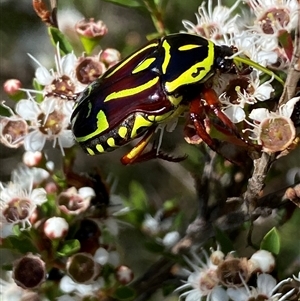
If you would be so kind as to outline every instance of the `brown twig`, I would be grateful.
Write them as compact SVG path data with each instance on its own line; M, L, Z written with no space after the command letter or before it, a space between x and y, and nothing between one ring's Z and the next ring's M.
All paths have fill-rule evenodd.
M43 0L33 0L32 3L34 9L36 13L40 18L47 26L54 27L58 28L57 15L57 1L59 0L50 0L50 4L51 10L48 10L47 6Z
M295 36L294 49L293 56L289 69L287 77L285 86L281 97L279 101L279 106L284 104L295 95L297 87L297 85L300 79L300 7L298 4L298 25L296 29Z

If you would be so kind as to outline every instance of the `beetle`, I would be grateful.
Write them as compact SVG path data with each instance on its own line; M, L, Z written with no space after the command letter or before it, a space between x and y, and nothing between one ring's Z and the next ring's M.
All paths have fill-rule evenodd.
M72 130L77 141L86 153L93 155L111 151L139 137L143 137L130 152L122 157L121 161L124 165L155 157L177 161L157 150L142 154L158 126L180 116L183 112L188 111L190 120L201 139L212 149L218 151L215 139L211 138L207 132L204 123L204 106L210 110L215 115L227 132L239 137L239 134L235 127L225 114L221 111L216 93L207 84L209 79L217 73L236 72L236 65L232 57L235 52L234 48L226 46L217 46L211 41L196 35L184 33L177 33L153 40L109 69L99 78L88 86L79 96L71 117Z

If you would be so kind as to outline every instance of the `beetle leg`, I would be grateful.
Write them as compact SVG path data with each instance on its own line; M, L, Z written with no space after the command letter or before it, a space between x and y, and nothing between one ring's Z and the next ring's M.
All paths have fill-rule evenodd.
M156 127L152 127L154 128L149 129L145 135L133 149L127 154L121 158L121 160L122 164L127 165L140 162L146 161L157 158L172 162L179 162L185 160L187 156L174 157L167 154L161 151L157 151L157 145L153 144L153 145L152 149L148 151L143 154L142 153L148 144L155 131Z
M223 123L223 125L220 129L228 133L225 133L236 137L242 139L240 136L236 127L228 117L221 111L218 97L216 93L213 89L206 88L201 92L204 99L208 105L210 110L212 110L213 114Z
M197 133L202 140L212 149L216 152L218 147L217 143L217 140L213 139L207 132L204 123L204 119L206 118L204 113L204 109L200 99L196 98L191 102L189 116L191 121L195 128Z
M153 127L148 130L145 135L138 143L128 154L124 155L121 159L122 164L126 165L131 164L135 162L137 162L137 160L141 155L141 154L145 148L148 144L155 131L155 127Z

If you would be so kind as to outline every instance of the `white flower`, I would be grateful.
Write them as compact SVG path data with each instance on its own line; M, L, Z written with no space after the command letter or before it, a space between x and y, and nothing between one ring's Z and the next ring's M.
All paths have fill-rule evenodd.
M180 297L181 298L185 297L185 301L194 301L203 300L201 299L204 295L207 301L211 300L215 301L219 300L223 300L225 301L229 300L225 290L219 285L219 280L217 276L217 265L213 264L207 254L203 251L205 258L206 262L202 261L196 254L192 253L193 261L190 261L187 257L185 259L189 265L193 268L194 272L186 271L190 274L185 284L176 289L175 292L185 290L190 288L190 290L181 294Z
M6 281L0 278L0 297L1 301L20 301L25 294L27 292L15 283L11 276L11 273L8 273L8 275L9 281Z
M271 98L271 94L274 90L270 83L273 79L273 78L261 84L259 79L258 72L253 71L251 74L249 80L247 80L248 87L242 90L240 86L235 86L236 98L233 103L230 97L227 97L226 93L221 94L219 98L221 103L223 104L223 111L227 116L233 123L238 123L246 119L246 115L244 109L246 105L251 105L259 101L264 101ZM243 81L241 78L240 82L243 83Z
M71 187L65 191L60 194L57 199L59 209L68 214L76 215L85 211L90 206L90 202L91 200L95 195L95 191L90 187L83 187L78 190L74 187Z
M62 105L61 99L53 98L45 98L42 103L37 103L30 97L27 99L23 99L18 102L16 106L16 112L22 117L30 122L30 132L24 137L24 144L25 150L34 151L41 151L44 147L46 140L53 141L53 148L58 143L63 155L64 153L63 148L70 148L75 143L72 132L69 128L69 122L71 114L71 107L67 105Z
M275 64L278 60L279 55L278 54L278 45L277 40L266 40L266 38L259 35L255 32L248 30L235 34L230 37L229 41L226 42L227 45L234 45L238 49L238 53L241 53L253 61L254 61L265 67L269 65Z
M34 57L30 56L39 66L36 70L35 74L36 80L40 85L44 86L44 94L47 96L58 96L62 98L71 98L76 94L82 91L86 87L77 80L75 68L76 68L77 60L76 56L72 53L66 55L61 58L60 51L58 43L57 45L55 59L56 68L49 70L40 64Z
M16 182L20 185L25 188L25 189L31 185L36 186L40 184L44 181L49 177L49 172L44 169L35 167L30 168L25 165L21 164L16 168L16 169L12 171L11 180L12 182Z
M240 1L236 1L234 5L229 8L221 5L221 0L218 0L218 4L213 8L213 0L208 0L208 10L204 7L206 3L204 1L198 9L198 14L196 14L197 21L196 25L191 22L187 20L183 20L182 23L189 33L193 33L198 34L208 39L211 39L215 41L223 37L224 35L236 32L236 19L240 16L236 15L232 18L231 14L237 7L240 3Z
M60 284L60 288L63 292L67 293L76 292L83 296L85 295L89 295L98 290L104 285L104 281L102 278L98 278L96 282L94 282L91 284L82 284L74 282L69 276L66 275L61 279Z
M255 299L259 300L274 301L278 301L289 300L285 298L287 298L292 294L294 290L289 291L285 294L277 293L276 292L280 286L286 283L290 282L291 279L287 279L282 281L276 285L276 281L271 275L267 274L261 274L257 276L257 287L248 287L245 283L245 287L237 288L228 288L227 293L233 301L249 301Z
M11 116L8 117L4 116L0 116L0 142L6 146L10 148L17 148L23 144L24 137L27 135L28 131L28 126L25 120L19 116L15 114L13 110L4 103L4 100L1 104L1 106L8 110Z
M275 36L281 31L285 30L289 32L295 29L297 25L298 5L297 0L249 0L247 1L256 16L256 24L251 28L263 34Z
M149 234L152 236L153 236L159 233L160 229L160 224L158 220L153 217L150 214L146 214L142 226L142 230L148 234Z
M295 126L290 118L293 112L294 108L296 104L300 99L300 97L294 97L285 104L280 106L277 112L271 112L265 108L253 109L248 117L255 121L253 124L247 121L254 128L244 130L244 132L249 131L253 133L253 136L249 138L257 141L258 144L263 146L263 151L274 152L282 151L288 148L292 143L295 137L296 133Z
M24 181L29 185L25 188L24 183L21 184L17 182L11 182L6 185L0 184L0 206L1 210L0 219L2 227L9 226L16 224L21 224L21 229L23 230L27 227L31 227L30 219L37 206L41 205L47 201L46 192L44 188L38 188L32 189L32 180L31 183ZM6 234L1 231L1 235Z
M279 107L279 108L278 112L273 112L268 110L264 108L253 109L249 115L249 118L262 123L265 118L273 118L282 116L288 118L290 118L293 112L295 104L300 100L300 97L295 97L291 99L287 102L287 103Z

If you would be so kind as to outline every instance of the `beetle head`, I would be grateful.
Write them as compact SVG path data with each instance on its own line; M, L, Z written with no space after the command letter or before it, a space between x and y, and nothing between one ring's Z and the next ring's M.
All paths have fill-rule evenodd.
M235 51L234 50L232 47L229 47L224 45L222 46L216 46L215 53L215 60L214 64L216 69L218 69L221 73L225 73L232 72L234 65L233 59L231 58Z

